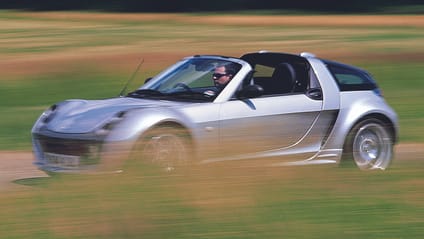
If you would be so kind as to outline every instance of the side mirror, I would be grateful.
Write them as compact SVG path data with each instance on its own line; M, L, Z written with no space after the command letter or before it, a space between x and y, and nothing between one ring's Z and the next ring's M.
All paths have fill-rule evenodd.
M248 85L246 86L236 94L239 99L254 98L258 97L262 95L263 95L264 90L263 89L261 86L254 84L252 85Z
M319 88L312 88L307 90L306 95L310 98L314 100L321 100L323 99L322 90Z

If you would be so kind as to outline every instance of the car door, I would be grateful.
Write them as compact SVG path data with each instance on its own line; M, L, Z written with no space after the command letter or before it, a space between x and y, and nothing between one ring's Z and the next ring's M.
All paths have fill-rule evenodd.
M310 135L312 127L317 120L320 114L322 106L322 100L314 100L304 94L288 94L281 95L242 100L232 100L222 103L220 110L220 119L219 132L221 151L227 155L238 155L261 152L264 153L272 151L283 154L288 150L292 150L295 145L309 146L301 144L306 138L310 145L318 145L320 140L318 136L314 141L314 136ZM319 150L315 147L311 151Z
M222 103L219 114L220 126L219 136L221 149L228 155L243 155L251 153L256 153L248 157L276 156L285 154L304 153L312 154L318 151L327 131L331 119L326 112L321 112L323 107L322 92L315 76L308 64L298 58L284 60L278 55L273 62L266 62L270 58L264 57L261 62L257 61L255 65L255 73L252 79L246 79L248 83L260 86L263 90L261 97L241 100L236 98Z

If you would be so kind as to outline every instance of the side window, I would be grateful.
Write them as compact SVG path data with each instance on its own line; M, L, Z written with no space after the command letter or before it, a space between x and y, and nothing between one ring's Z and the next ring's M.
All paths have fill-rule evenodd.
M361 74L360 74L357 72L350 70L337 67L334 67L334 74L337 79L341 85L356 85L366 83L366 79L362 78Z
M260 77L266 77L271 78L272 74L275 68L262 65L256 65L255 70L255 77L259 78Z
M336 74L336 78L339 80L340 84L345 85L353 85L362 84L366 82L359 76L354 74L353 74Z
M368 90L372 90L377 87L374 81L369 75L364 72L358 70L345 67L328 64L328 68L336 80L339 87L341 91L347 91Z

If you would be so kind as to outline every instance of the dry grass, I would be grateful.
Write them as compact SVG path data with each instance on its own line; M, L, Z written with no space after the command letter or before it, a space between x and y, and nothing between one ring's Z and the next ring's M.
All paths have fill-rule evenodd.
M385 60L389 59L423 61L422 37L409 38L398 40L367 40L367 36L382 35L406 36L410 33L419 34L418 29L424 26L424 16L392 16L376 15L358 16L354 15L304 16L263 16L223 15L201 16L178 14L134 14L55 12L18 12L13 13L17 20L5 18L0 19L0 29L6 33L0 35L1 49L7 49L0 60L0 70L3 76L2 80L9 78L20 78L36 74L46 74L69 70L69 66L92 65L105 70L130 73L141 57L145 59L145 68L159 70L185 56L196 54L220 54L234 56L239 56L243 53L265 49L276 51L298 53L302 51L310 51L326 58L353 60ZM404 32L402 27L412 28L409 32ZM100 35L90 33L91 31L100 33ZM103 40L112 43L102 44ZM121 34L130 34L128 38ZM39 49L51 49L44 51ZM357 38L361 41L353 40Z
M17 15L20 16L58 20L77 21L132 21L144 22L149 21L170 21L184 23L192 23L212 25L236 25L259 26L340 26L344 27L355 26L416 26L420 27L424 26L424 16L420 15L411 16L395 15L329 15L307 16L251 16L235 15L201 16L174 14L120 14L108 13L96 14L72 12L43 12L41 13L21 13Z

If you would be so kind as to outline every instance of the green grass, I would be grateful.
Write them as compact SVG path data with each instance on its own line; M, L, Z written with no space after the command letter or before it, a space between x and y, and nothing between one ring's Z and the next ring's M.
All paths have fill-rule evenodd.
M100 99L118 96L127 81L128 76L116 75L104 75L92 70L83 70L87 67L79 67L76 72L72 71L63 73L48 75L43 75L30 78L13 81L4 81L0 87L0 108L2 115L0 122L0 150L26 149L30 149L31 143L30 133L32 126L35 121L43 111L53 104L68 99ZM130 90L135 89L136 84L141 85L143 81L148 76L144 73L139 73L128 89Z
M424 82L420 79L424 79L424 71L421 63L400 63L396 64L386 63L387 64L372 65L368 64L364 66L374 75L383 91L383 94L388 102L396 111L399 117L401 133L400 138L401 142L423 142L424 138L422 135L424 128L423 124L424 120L424 105L419 101L424 92Z

